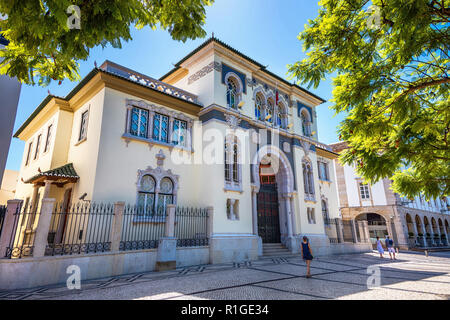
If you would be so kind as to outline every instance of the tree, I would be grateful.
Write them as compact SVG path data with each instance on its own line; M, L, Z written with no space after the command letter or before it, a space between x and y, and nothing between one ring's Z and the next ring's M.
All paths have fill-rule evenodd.
M340 140L347 141L350 148L341 154L340 159L345 164L356 164L358 173L367 181L372 183L387 177L393 179L393 190L403 196L412 197L421 193L427 197L444 197L449 194L450 176L449 128L450 124L450 72L449 68L450 60L450 0L321 0L318 18L310 20L298 37L303 43L308 58L288 66L290 76L298 81L316 87L327 74L335 73L333 80L333 109L338 113L346 113L346 117L339 127Z
M6 39L10 41L8 46L4 50L0 50L0 74L5 74L11 77L17 77L19 81L29 84L34 84L37 76L39 85L47 85L52 80L62 80L67 78L72 81L79 78L79 69L77 61L87 59L91 48L100 45L104 47L109 44L119 49L123 40L127 41L131 39L130 28L133 23L138 29L148 25L154 30L157 26L169 32L173 39L185 41L189 38L205 37L206 33L202 28L205 22L205 6L213 4L213 0L78 0L0 0L0 15L6 16L5 20L0 21L0 29ZM76 27L79 20L79 28Z

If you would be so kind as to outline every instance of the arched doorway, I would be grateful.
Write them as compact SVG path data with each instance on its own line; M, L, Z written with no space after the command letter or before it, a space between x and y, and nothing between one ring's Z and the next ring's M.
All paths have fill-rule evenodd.
M295 242L294 236L296 231L295 222L295 216L293 213L293 202L294 180L292 168L287 157L277 146L267 145L259 149L253 160L252 178L254 183L253 187L255 191L253 203L254 203L254 229L261 238L263 243L282 243L292 250L294 250Z
M423 233L423 227L420 216L416 214L415 219L416 229L418 234L417 235L417 241L420 247L421 246L425 246L425 236Z
M368 223L369 232L370 240L373 246L376 247L376 238L378 237L382 240L386 238L389 233L386 219L382 215L375 213L361 213L354 219L357 221L367 221Z

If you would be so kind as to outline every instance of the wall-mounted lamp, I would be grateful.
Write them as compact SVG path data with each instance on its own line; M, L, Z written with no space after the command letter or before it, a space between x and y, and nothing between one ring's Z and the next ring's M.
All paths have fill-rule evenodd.
M289 123L287 126L288 129L291 129L293 127L293 123Z
M266 121L270 120L272 117L271 113L270 115L269 113L265 118Z
M239 102L238 107L241 108L244 106L245 102L243 100Z

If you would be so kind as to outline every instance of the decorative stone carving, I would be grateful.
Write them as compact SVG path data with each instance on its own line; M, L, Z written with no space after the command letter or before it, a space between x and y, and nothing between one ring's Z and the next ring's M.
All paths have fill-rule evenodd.
M162 167L164 165L164 161L166 157L163 152L161 148L160 151L155 156L157 160L157 165L158 167Z
M291 147L289 143L288 142L284 142L283 145L283 151L287 153L290 153L291 151Z
M241 121L241 119L233 115L229 114L225 114L225 117L228 124L233 130L237 128Z

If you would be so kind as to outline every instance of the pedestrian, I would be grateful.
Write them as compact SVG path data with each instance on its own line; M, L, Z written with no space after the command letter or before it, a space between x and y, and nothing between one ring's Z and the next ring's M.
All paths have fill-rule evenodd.
M385 258L383 257L384 251L381 241L377 235L376 239L377 239L376 245L377 243L377 249L380 255L380 258Z
M312 253L312 251L309 244L308 238L305 236L303 237L302 248L302 255L304 260L305 260L307 267L307 271L306 278L311 278L310 269L310 264L313 258Z
M391 260L393 259L396 260L395 253L394 244L393 240L388 237L387 235L385 243ZM392 256L393 254L393 258Z

